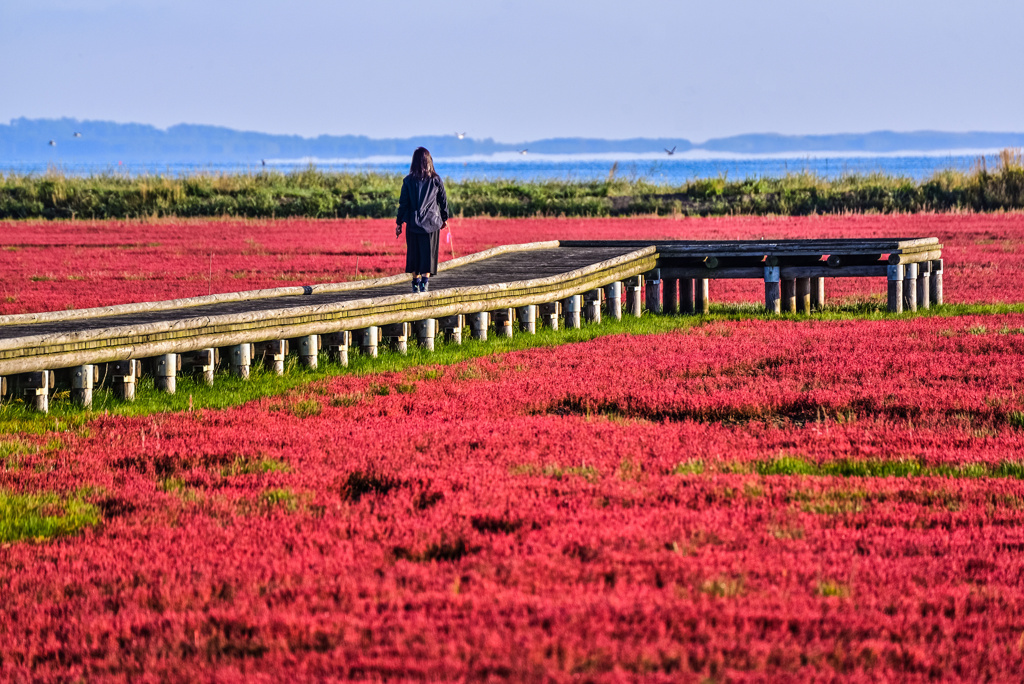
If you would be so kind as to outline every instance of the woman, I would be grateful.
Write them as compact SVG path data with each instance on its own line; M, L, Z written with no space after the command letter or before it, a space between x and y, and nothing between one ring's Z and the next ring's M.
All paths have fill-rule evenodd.
M409 175L404 178L400 196L396 230L396 237L401 235L403 222L406 226L407 255L406 272L413 274L412 287L414 292L427 292L429 285L429 275L436 274L438 261L439 232L448 225L449 212L444 184L435 171L430 153L426 148L418 147L413 154Z

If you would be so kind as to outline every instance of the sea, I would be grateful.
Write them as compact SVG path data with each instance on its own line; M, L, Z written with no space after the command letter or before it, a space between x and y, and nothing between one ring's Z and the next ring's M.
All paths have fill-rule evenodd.
M560 155L505 153L483 156L435 158L435 167L443 178L454 181L481 180L543 181L550 180L594 181L614 178L676 186L695 179L718 178L736 180L777 177L793 173L808 173L830 179L851 175L883 174L922 181L943 170L970 171L982 163L993 169L998 164L997 150L953 150L927 153L822 153L766 155L741 155L694 151L672 154L638 154ZM56 158L44 163L0 163L0 173L41 174L51 171L77 176L106 174L179 176L197 174L256 174L264 171L299 172L312 167L322 171L407 174L409 161L403 157L371 157L363 159L269 159L238 163L180 163L81 162Z

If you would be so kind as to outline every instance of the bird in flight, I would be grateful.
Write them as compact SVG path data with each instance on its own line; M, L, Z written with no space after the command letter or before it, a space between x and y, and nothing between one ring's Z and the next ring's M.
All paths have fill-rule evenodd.
M78 138L82 137L82 133L80 132L74 132L73 135L73 137Z
M459 140L463 140L465 138L466 134L465 132L460 133L456 132L455 134Z
M524 155L526 155L528 151L528 149L521 149L523 150L519 150L519 154Z
M56 141L51 139L48 144L51 146L55 147L57 145Z
M671 156L675 153L677 146L673 146L671 149L665 148L664 149L667 154L667 155Z

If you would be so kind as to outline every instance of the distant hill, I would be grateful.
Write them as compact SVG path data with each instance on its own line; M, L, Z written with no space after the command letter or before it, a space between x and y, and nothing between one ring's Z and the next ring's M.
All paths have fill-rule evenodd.
M527 149L533 154L599 154L661 152L666 148L749 154L832 152L877 152L983 149L1024 146L1024 133L951 133L926 131L905 133L884 131L860 134L789 136L774 134L751 134L712 139L698 145L684 139L629 139L557 138L506 144L489 139L458 139L455 135L378 139L355 135L306 137L238 131L224 127L182 124L163 130L150 125L64 119L36 119L18 118L0 126L0 163L24 163L67 162L100 164L133 163L222 163L259 164L261 159L294 159L313 157L324 159L360 159L376 156L408 156L417 145L427 146L436 157L483 155Z

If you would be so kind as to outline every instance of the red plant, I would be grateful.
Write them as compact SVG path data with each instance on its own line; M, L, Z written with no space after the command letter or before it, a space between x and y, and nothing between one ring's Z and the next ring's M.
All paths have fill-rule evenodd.
M0 267L5 275L0 296L0 314L89 307L129 302L158 300L240 290L344 280L397 273L404 268L404 240L394 238L393 223L386 220L282 220L270 221L172 219L153 221L6 222L0 242ZM1024 302L1024 280L1018 255L1024 235L1024 213L962 215L944 214L790 217L567 219L457 219L452 222L460 255L497 245L555 239L740 239L769 238L936 236L944 243L946 301L952 302ZM882 279L829 279L826 292L834 301L884 299L885 285ZM713 281L711 299L718 302L762 301L764 289L757 281Z
M1024 442L1024 315L888 321L718 323L654 337L620 336L378 376L341 376L291 394L230 409L133 418L97 416L55 451L26 449L0 475L0 490L80 492L104 512L103 524L78 536L42 543L23 541L0 548L0 679L444 678L449 679L751 679L1014 680L1024 667L1021 636L1024 625L1024 481L1019 479ZM920 468L914 477L764 474L828 469L838 464Z

